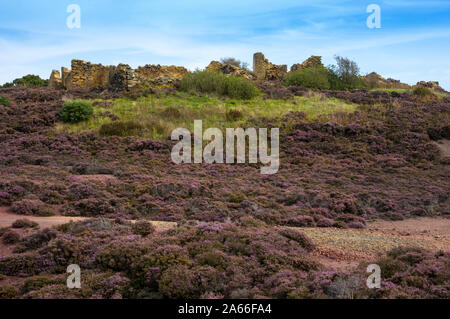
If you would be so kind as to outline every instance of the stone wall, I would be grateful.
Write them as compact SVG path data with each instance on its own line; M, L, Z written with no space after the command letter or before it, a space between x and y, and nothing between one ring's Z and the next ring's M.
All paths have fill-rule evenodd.
M308 58L308 59L301 63L292 65L291 69L289 70L293 71L300 70L307 68L314 67L323 66L321 59L323 57L319 56L312 56Z
M282 80L287 72L287 65L275 65L268 61L261 52L256 52L253 57L253 72L258 80Z
M116 66L104 66L101 64L95 64L81 60L73 59L71 65L71 70L64 67L61 68L61 72L53 70L50 77L49 86L55 88L64 88L69 90L93 88L100 88L118 90L127 90L139 85L161 85L172 84L175 80L179 80L188 72L184 67L174 66L149 65L133 70L129 65L123 64Z
M224 64L220 62L216 61L212 61L206 68L206 70L215 71L220 72L227 75L232 75L242 77L248 79L255 79L255 77L251 72L246 69L241 68L235 65L229 64Z

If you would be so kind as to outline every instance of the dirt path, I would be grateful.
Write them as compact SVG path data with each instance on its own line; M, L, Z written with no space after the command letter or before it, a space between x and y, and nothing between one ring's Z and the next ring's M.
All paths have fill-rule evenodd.
M369 223L366 229L310 228L302 228L302 231L309 236L318 247L314 253L318 261L322 263L338 269L347 269L355 267L361 262L373 260L378 254L386 252L396 247L409 246L414 246L423 248L434 251L443 250L448 252L450 245L450 219L438 218L418 218L399 221L380 221Z
M443 140L439 140L436 144L439 149L440 149L443 156L446 157L450 157L450 140L444 139Z

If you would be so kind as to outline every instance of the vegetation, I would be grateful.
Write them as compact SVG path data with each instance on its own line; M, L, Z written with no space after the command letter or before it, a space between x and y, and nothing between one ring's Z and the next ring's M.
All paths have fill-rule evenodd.
M207 71L197 71L186 75L182 80L180 86L180 90L185 92L203 94L215 94L219 96L225 96L238 99L251 99L257 96L259 92L255 85L249 80L239 77L231 75L230 77L218 72L205 70Z
M320 66L316 67L312 67L290 72L286 75L285 84L289 86L297 85L298 86L302 86L306 88L315 89L330 89L330 84L328 78L328 72L326 68Z
M357 63L347 58L337 56L335 57L336 65L332 65L328 67L328 73L330 85L330 88L334 90L352 89L364 87L364 83L360 76L360 71Z
M413 94L420 97L426 97L431 96L433 95L433 91L431 89L424 87L419 86L413 89Z
M183 127L193 130L194 119L202 119L204 127L216 127L222 129L229 127L241 127L252 118L269 117L280 119L289 112L305 112L307 120L313 120L336 113L347 113L355 111L358 106L333 98L328 98L318 93L303 97L298 96L288 100L264 99L260 97L247 101L231 99L221 99L217 97L194 96L184 93L163 96L153 95L132 100L124 97L106 105L99 103L94 103L94 114L88 121L77 123L57 124L55 132L82 132L92 130L97 131L102 136L128 136L133 135L162 140L166 140L174 128ZM120 119L120 121L111 120L111 114Z
M3 96L0 96L0 105L5 106L10 106L11 102L10 104L10 101Z
M244 69L248 70L248 63L246 62L242 62L239 60L235 58L231 57L225 57L227 58L223 58L219 61L223 64L228 64L236 66L241 68Z
M93 108L92 103L88 101L78 100L73 100L65 103L64 104L61 111L61 117L64 122L71 123L77 123L83 121L89 120L89 119L93 113Z
M18 78L14 80L11 82L5 83L2 88L14 87L12 86L19 87L43 87L48 86L48 84L49 80L42 79L38 76L29 74L30 75L23 76L22 78Z

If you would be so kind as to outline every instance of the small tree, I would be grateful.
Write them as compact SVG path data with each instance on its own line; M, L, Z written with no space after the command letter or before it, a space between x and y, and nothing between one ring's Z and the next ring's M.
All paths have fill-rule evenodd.
M347 58L339 56L335 56L336 64L328 67L329 75L333 82L338 81L332 84L337 85L336 89L347 89L360 87L362 86L362 82L360 78L360 71L357 63Z

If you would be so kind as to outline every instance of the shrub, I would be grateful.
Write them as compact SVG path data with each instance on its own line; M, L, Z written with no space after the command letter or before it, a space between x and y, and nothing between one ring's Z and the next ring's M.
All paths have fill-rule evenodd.
M14 213L23 215L46 216L50 216L54 215L54 211L52 207L46 204L39 200L24 199L20 201L14 202L11 208Z
M139 221L134 224L133 223L132 229L133 233L145 237L155 232L155 228L154 227L150 222L144 221Z
M226 112L226 117L227 121L236 121L243 118L243 115L241 111L236 109L228 109Z
M16 232L11 230L7 230L2 236L2 242L6 245L10 245L15 244L20 241L20 235Z
M17 289L15 287L11 286L3 286L5 287L0 287L0 299L12 299L16 297L18 293Z
M17 78L11 82L5 83L2 87L6 88L15 86L18 87L43 87L48 86L49 80L42 79L38 76L29 74L29 75L24 76L21 78Z
M179 109L175 107L171 106L166 107L161 113L162 116L167 119L177 119L181 118L182 115Z
M55 238L56 238L56 232L55 230L46 228L47 229L45 229L34 234L32 234L22 239L21 243L15 248L14 252L19 253L25 252L26 251L35 250L42 247L46 244L51 240Z
M32 221L28 219L19 219L12 223L12 228L34 228L38 226L38 224L37 223Z
M127 122L120 121L116 121L111 123L106 123L101 126L98 133L102 136L123 136L121 137L129 136L140 135L143 129L142 125L134 121L125 121Z
M279 230L281 231L278 232L283 236L298 243L301 247L308 251L310 251L314 250L315 246L314 244L304 233L292 228L287 228Z
M312 67L290 72L286 75L285 82L288 86L301 86L312 89L330 89L330 84L328 80L328 73L326 69L321 66L317 67Z
M11 102L10 104L10 101L3 96L0 96L0 105L6 106L10 106Z
M419 86L415 88L414 87L413 94L417 96L422 97L432 96L433 94L432 90L431 90L428 88L420 86Z
M93 112L93 108L92 103L88 101L78 100L74 100L64 103L61 112L61 117L64 122L72 123L76 123L87 120L92 116Z
M227 76L221 73L213 71L198 71L188 74L181 80L180 87L180 91L202 93L211 93L223 96L228 96L232 98L245 99L250 99L256 97L259 93L259 92L255 85L249 80L239 77L231 75L232 76Z
M351 89L364 87L364 83L360 76L360 71L357 63L347 58L335 56L336 64L328 67L328 76L330 84L330 88L336 90Z
M221 58L220 62L223 64L229 64L234 66L239 67L243 69L248 70L248 63L244 62L242 62L239 60L233 57L228 57L224 58Z

